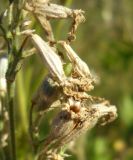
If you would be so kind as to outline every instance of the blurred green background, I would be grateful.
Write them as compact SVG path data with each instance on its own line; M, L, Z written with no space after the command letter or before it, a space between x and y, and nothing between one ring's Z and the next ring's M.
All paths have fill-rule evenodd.
M103 127L97 126L76 141L76 145L68 150L68 153L73 155L67 160L133 160L133 85L132 87L133 79L133 0L66 0L54 1L52 2L59 2L59 3L72 8L81 9L85 10L86 23L80 25L77 31L77 38L72 44L74 49L79 55L100 78L100 82L90 94L103 97L110 100L112 104L116 105L118 109L118 117L114 122ZM33 55L25 60L22 70L18 73L17 78L16 88L15 105L16 109L15 116L17 144L17 155L19 160L32 160L33 158L32 151L29 140L28 131L28 117L31 98L35 91L47 72L40 59L37 55ZM52 23L56 39L61 39L65 38L69 28L69 20L54 20ZM46 117L42 128L43 135L47 133L49 129L48 125L51 121L53 113ZM33 22L38 34L46 36L43 31L39 26L37 22ZM6 0L0 0L0 12L6 7Z

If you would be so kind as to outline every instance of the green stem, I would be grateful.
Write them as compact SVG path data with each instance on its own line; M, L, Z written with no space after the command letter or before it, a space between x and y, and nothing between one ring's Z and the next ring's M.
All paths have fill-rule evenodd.
M1 107L0 118L0 124L1 122L2 126L0 126L0 143L2 144L3 131L4 129L3 130L4 126L4 121L3 108L5 107L4 104L4 98L2 97L0 97L0 101L1 105L2 109ZM5 160L6 158L5 157L5 153L4 155L5 151L4 153L4 148L1 144L0 149L0 159Z
M26 95L24 86L23 82L24 84L23 78L24 74L23 76L23 70L22 70L18 73L17 77L16 86L17 90L17 94L18 102L19 110L21 121L20 119L21 123L21 132L27 133L28 124L27 123L28 120L27 119L26 104L26 98L25 93Z
M16 160L16 150L15 135L15 131L14 116L14 101L13 103L14 95L14 83L10 82L7 81L8 98L8 108L9 120L9 124L10 140L10 159L12 160Z

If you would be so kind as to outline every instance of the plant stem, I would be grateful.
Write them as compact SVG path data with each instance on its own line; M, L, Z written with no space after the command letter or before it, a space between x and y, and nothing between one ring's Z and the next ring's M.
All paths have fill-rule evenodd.
M26 108L27 110L26 105L26 100L25 93L26 95L25 90L23 83L24 83L23 79L24 73L23 75L23 70L22 70L18 73L17 78L16 84L17 92L18 103L20 116L21 130L22 133L26 133L27 135L27 130L28 126L27 121L28 121L27 118L27 114L26 110L27 112Z
M10 156L11 160L16 160L16 150L15 135L15 130L14 115L14 104L13 100L14 96L14 83L12 82L7 81L7 85L8 97L8 108L9 120L9 124L10 140Z

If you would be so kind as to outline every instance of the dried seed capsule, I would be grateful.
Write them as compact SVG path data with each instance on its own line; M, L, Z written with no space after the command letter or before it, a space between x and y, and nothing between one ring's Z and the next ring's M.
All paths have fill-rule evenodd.
M32 34L31 37L32 40L35 46L38 50L41 58L42 58L42 60L47 66L49 70L49 71L53 78L57 79L59 82L63 82L66 77L65 76L65 72L64 74L62 63L59 57L52 49L41 37L36 34Z
M78 112L77 113L77 109L75 113L75 108L74 111L71 105L70 107L70 111L69 109L63 110L59 113L53 121L50 134L48 138L46 140L43 146L44 148L43 152L46 152L49 148L49 144L55 144L51 146L55 148L60 148L60 147L69 142L74 140L82 134L94 127L97 123L103 124L103 121L100 120L104 119L104 122L108 123L115 119L117 117L117 113L116 107L103 102L102 103L98 103L88 107L85 107L87 100L80 105L82 106ZM75 105L77 103L76 101ZM108 119L105 118L108 117Z
M75 10L59 5L51 3L41 2L33 2L31 3L26 3L25 8L26 9L29 11L33 12L34 14L43 16L49 18L57 18L55 19L59 18L58 19L62 18L66 18L70 17L75 18L77 14L79 17L79 14L81 14L83 18L83 15L84 11L80 10Z
M64 18L71 17L72 13L72 10L66 7L60 5L49 3L51 4L44 3L46 4L41 3L38 3L34 4L35 8L34 13L37 14L44 15L49 18Z
M105 101L105 103L103 102L98 104L94 104L93 103L92 108L96 108L99 113L99 122L97 122L101 125L104 125L113 121L117 118L117 110L116 106L108 104L107 105Z
M80 10L76 10L65 7L60 5L49 3L49 1L43 0L44 1L38 0L36 1L34 1L26 3L25 8L27 10L34 14L35 17L40 23L44 29L47 35L48 40L53 41L54 41L54 37L53 33L52 28L49 22L50 19L57 19L68 18L72 18L73 20L72 26L70 28L69 37L68 35L68 40L71 41L75 39L75 33L79 24L85 21L84 12L85 11Z
M89 91L95 88L94 87L93 85L94 79L91 74L89 68L86 63L82 60L80 58L73 50L71 47L67 42L63 41L59 41L59 45L60 43L66 51L66 53L73 66L73 70L74 72L72 73L72 77L71 77L67 80L71 82L70 83L77 85L79 89L79 92L83 91L84 92Z
M40 111L41 110L46 110L51 106L54 101L58 100L60 96L61 90L60 86L49 76L47 76L42 83L33 97L32 102L33 104L37 106L36 109Z
M36 16L37 19L40 23L46 34L48 41L53 42L55 41L54 36L51 25L48 19L43 16L39 15L40 16Z
M34 134L36 134L37 136L38 132L39 126L44 113L45 112L49 111L51 109L51 105L56 101L59 99L60 95L61 89L58 84L54 81L53 80L50 76L47 76L38 89L34 96L33 95L32 104L30 109L29 124L29 125L31 140L34 141ZM36 116L33 121L33 110L34 108L37 112L37 116Z
M72 132L71 133L71 134L66 137L61 141L63 142L65 141L66 143L71 141L75 139L75 138L80 136L82 134L94 127L97 123L101 125L104 125L111 122L117 118L117 110L115 106L104 104L104 101L103 103L95 104L91 106L90 107L83 110L82 111L80 114L80 118L79 122Z
M47 137L45 141L42 145L40 152L40 156L44 154L48 151L51 146L52 144L52 146L59 142L62 138L63 137L67 136L73 129L75 125L75 123L72 118L74 115L71 114L76 114L69 111L62 109L64 110L60 111L54 119L52 124L50 133L48 137Z
M68 43L64 41L60 41L59 43L61 44L66 51L66 53L69 59L73 65L74 67L75 72L80 76L84 77L88 77L91 78L92 76L90 72L89 68L86 63L82 60L81 59L74 51Z
M98 120L97 112L96 110L91 108L89 109L82 107L81 107L80 111L76 114L78 115L74 117L76 118L73 117L74 125L71 131L66 136L62 136L61 139L60 138L56 144L56 147L60 147L74 140L84 133L88 130L89 130L95 126Z

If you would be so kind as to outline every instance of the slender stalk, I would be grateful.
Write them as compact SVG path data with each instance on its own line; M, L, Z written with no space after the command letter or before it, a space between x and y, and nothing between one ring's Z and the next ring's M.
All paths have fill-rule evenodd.
M8 106L9 122L9 126L10 140L9 138L10 144L10 159L12 160L16 160L16 149L15 134L15 130L14 115L14 101L13 103L14 95L14 83L10 82L7 81L7 85L8 99Z
M25 92L25 88L22 86L24 86L23 83L24 83L23 79L24 73L23 75L23 70L21 70L18 74L16 84L17 95L18 101L19 110L20 116L21 130L22 134L23 132L27 134L27 129L28 127L27 120L28 122L27 117L26 106L26 102L27 102L25 94L26 94Z
M2 147L2 142L3 130L2 132L3 128L2 129L0 125L0 144L1 142L0 147L0 160L2 157L2 160L3 160L7 159L5 157L5 151L3 145ZM0 97L0 104L1 102L0 106L1 104L0 117L0 123L3 123L4 126L4 117L3 113L4 103L4 98L2 97Z

